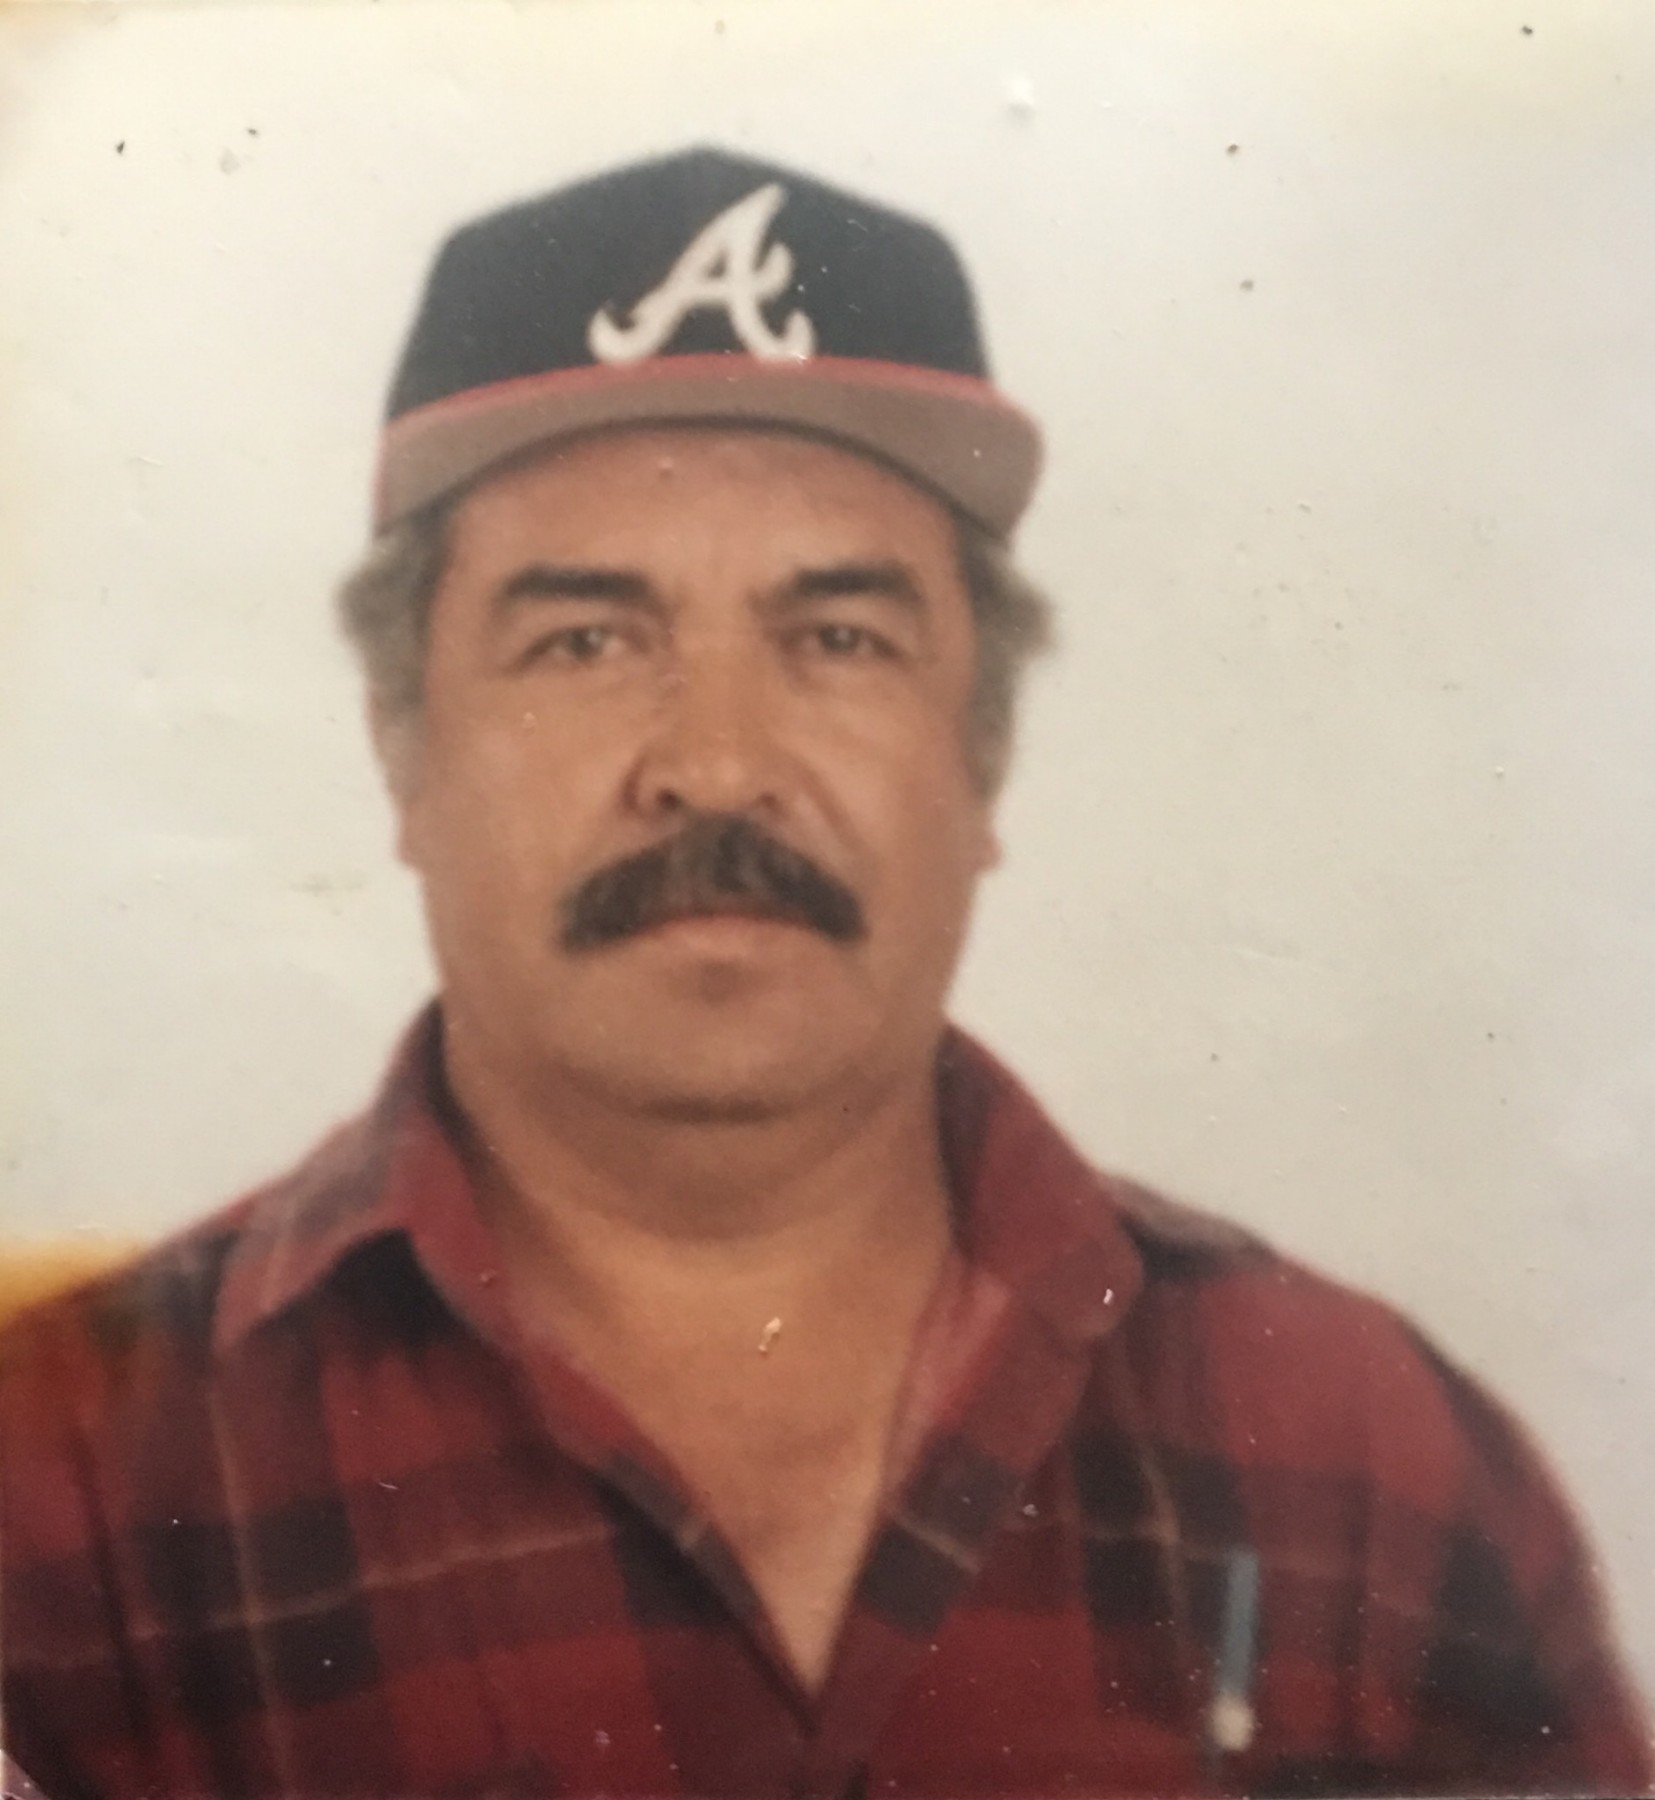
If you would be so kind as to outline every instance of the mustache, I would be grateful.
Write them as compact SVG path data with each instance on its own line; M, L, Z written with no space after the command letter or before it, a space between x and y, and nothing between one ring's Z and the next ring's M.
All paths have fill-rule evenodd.
M675 918L696 914L741 912L799 924L837 942L853 942L865 935L866 923L859 899L845 884L741 814L698 814L672 837L592 874L567 898L562 909L561 942L566 951L581 952L612 944Z

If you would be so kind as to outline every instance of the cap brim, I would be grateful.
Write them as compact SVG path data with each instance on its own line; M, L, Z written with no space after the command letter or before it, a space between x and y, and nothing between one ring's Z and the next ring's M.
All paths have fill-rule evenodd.
M469 390L409 411L388 423L382 442L374 525L380 531L533 446L608 426L687 422L782 426L819 434L874 455L943 497L999 538L1009 534L1029 502L1041 465L1041 436L1034 422L984 379L850 358L819 357L800 362L766 362L730 353L662 358L627 368L595 367L557 371Z

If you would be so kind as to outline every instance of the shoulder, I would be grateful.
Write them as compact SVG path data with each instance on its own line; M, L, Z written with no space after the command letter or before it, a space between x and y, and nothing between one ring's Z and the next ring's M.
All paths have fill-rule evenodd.
M231 1285L259 1286L286 1237L307 1221L325 1219L361 1187L363 1133L360 1120L333 1133L287 1174L201 1218L145 1252L23 1309L0 1329L0 1431L10 1447L35 1447L66 1432L91 1430L116 1411L164 1407L179 1383L199 1383L213 1354L215 1326Z
M2 1622L7 1677L31 1657L105 1656L106 1644L89 1653L83 1632L89 1606L112 1617L120 1610L118 1565L124 1568L154 1518L215 1509L212 1476L169 1482L165 1473L175 1462L206 1463L201 1416L208 1392L211 1327L223 1266L245 1226L248 1202L221 1211L165 1245L26 1310L0 1332L0 1555L10 1603Z
M397 1150L424 1144L417 1123L428 1118L438 1139L430 1092L440 1021L434 1006L421 1014L407 1032L370 1108L329 1131L287 1172L180 1231L143 1255L26 1309L0 1328L0 1413L15 1417L18 1397L72 1377L67 1392L79 1401L95 1402L166 1370L200 1371L231 1318L252 1322L301 1294L359 1245L389 1233L380 1205Z
M1312 1268L1242 1225L1173 1200L1132 1180L1106 1177L1108 1194L1142 1261L1145 1276L1143 1310L1185 1316L1221 1343L1241 1336L1267 1342L1280 1338L1288 1355L1319 1344L1332 1353L1350 1346L1421 1362L1421 1368L1445 1368L1403 1313L1370 1293Z
M0 1423L11 1446L27 1444L39 1430L88 1422L123 1394L154 1380L163 1370L199 1368L207 1353L215 1307L225 1264L244 1233L257 1200L248 1198L226 1207L149 1252L96 1275L22 1311L0 1331Z
M1137 1369L1139 1385L1177 1436L1221 1454L1339 1475L1379 1475L1419 1505L1435 1512L1452 1504L1474 1466L1530 1476L1533 1460L1519 1425L1477 1380L1456 1365L1399 1307L1285 1254L1243 1227L1175 1202L1130 1181L1113 1180L1110 1193L1143 1261L1146 1282L1123 1333L1123 1348Z
M1254 1235L1130 1187L1118 1202L1143 1257L1146 1281L1107 1354L1132 1396L1138 1431L1204 1491L1230 1491L1267 1550L1296 1554L1304 1539L1331 1540L1360 1518L1372 1580L1424 1613L1442 1598L1411 1586L1425 1565L1438 1568L1443 1592L1492 1594L1510 1584L1489 1562L1491 1550L1531 1572L1579 1563L1572 1510L1546 1458L1516 1415L1398 1307L1282 1254Z
M1174 1200L1153 1189L1120 1175L1105 1176L1106 1193L1142 1256L1151 1279L1196 1280L1216 1277L1274 1255L1264 1240L1232 1221Z
M1588 1548L1564 1490L1521 1422L1393 1305L1284 1256L1251 1233L1119 1182L1115 1206L1143 1261L1144 1285L1100 1357L1098 1432L1085 1444L1094 1506L1120 1505L1122 1439L1155 1475L1174 1517L1173 1540L1198 1565L1213 1565L1244 1543L1260 1568L1261 1718L1305 1708L1307 1692L1285 1672L1321 1666L1392 1708L1387 1741L1364 1747L1351 1785L1415 1791L1648 1792L1650 1761L1638 1709L1615 1654Z

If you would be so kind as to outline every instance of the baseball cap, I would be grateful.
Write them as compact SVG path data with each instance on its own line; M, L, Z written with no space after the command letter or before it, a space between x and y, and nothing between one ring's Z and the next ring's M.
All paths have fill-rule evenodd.
M380 531L531 447L570 435L623 424L698 422L784 426L824 436L881 459L1003 537L1025 509L1040 467L1039 428L992 384L969 281L952 245L930 225L769 163L701 147L606 173L463 225L439 250L389 394L378 473L374 523Z

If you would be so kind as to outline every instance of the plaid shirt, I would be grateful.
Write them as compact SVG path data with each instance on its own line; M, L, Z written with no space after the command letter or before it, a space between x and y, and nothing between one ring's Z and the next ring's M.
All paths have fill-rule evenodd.
M374 1111L330 1140L300 1170L121 1272L25 1316L0 1341L5 1693L10 1752L54 1800L83 1796L816 1795L1643 1792L1651 1780L1648 1739L1612 1656L1580 1541L1550 1481L1510 1419L1385 1308L1313 1276L1244 1235L1093 1172L986 1053L952 1035L938 1062L944 1140L959 1206L959 1277L915 1343L901 1460L821 1690L802 1689L731 1547L663 1456L599 1390L519 1337L444 1113L435 1017L414 1033Z

